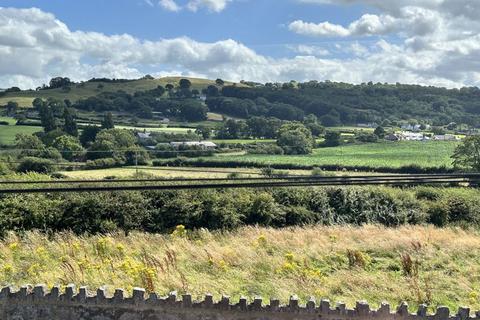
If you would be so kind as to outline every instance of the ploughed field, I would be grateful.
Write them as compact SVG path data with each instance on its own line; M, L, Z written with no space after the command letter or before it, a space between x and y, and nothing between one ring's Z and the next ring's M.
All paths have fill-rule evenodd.
M45 283L49 286L73 283L90 286L91 290L106 284L110 294L117 287L128 289L139 286L163 295L175 289L180 294L188 292L198 297L211 292L218 300L221 294L231 295L233 300L246 296L278 297L285 303L291 294L297 294L304 301L311 296L345 302L353 307L355 300L366 299L374 306L384 300L395 304L406 300L413 311L419 303L428 303L430 307L446 305L452 308L465 305L476 310L480 309L480 286L478 257L480 250L480 232L451 228L439 229L428 226L389 228L374 226L352 227L347 226L276 229L247 227L231 232L188 231L179 226L170 235L155 235L140 233L82 237L67 234L43 235L36 233L27 233L21 236L9 235L0 242L0 281L2 285L12 284Z

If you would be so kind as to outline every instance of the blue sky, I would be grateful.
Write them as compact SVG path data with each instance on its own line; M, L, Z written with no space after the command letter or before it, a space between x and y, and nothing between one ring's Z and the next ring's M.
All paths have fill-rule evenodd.
M252 81L328 80L358 83L367 81L430 84L452 87L480 84L480 69L472 59L478 60L480 49L480 25L475 17L480 13L480 1L473 0L69 0L0 0L0 59L0 86L17 85L28 87L37 85L60 73L76 80L83 80L92 76L135 77L148 73L158 76L175 74Z
M0 4L5 7L27 8L36 7L53 14L60 20L66 23L72 31L80 30L101 32L110 35L126 33L142 39L154 40L187 36L198 41L211 42L227 39L235 39L260 53L272 56L283 56L287 54L294 55L286 46L305 43L328 47L335 43L335 39L315 39L289 32L288 27L289 22L299 19L318 21L328 20L334 23L347 24L367 11L365 5L352 5L347 7L327 5L305 4L300 5L296 0L244 0L231 3L225 10L219 13L204 9L194 12L187 10L172 12L165 10L158 6L155 0L150 0L154 7L142 0L83 0L79 1L45 0L0 0ZM178 1L179 5L187 1Z

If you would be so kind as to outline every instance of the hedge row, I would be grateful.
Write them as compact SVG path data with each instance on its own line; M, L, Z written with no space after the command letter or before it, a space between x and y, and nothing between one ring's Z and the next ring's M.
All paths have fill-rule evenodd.
M200 228L217 229L233 229L246 225L257 225L279 227L319 224L329 225L334 224L381 224L387 226L433 223L438 226L444 226L449 224L475 226L480 226L480 190L457 188L446 189L423 187L407 189L398 189L383 187L354 187L348 188L318 187L316 188L295 188L250 190L244 189L230 190L175 191L124 192L104 193L9 195L0 196L0 236L10 231L42 230L46 232L53 232L70 230L78 234L88 233L92 234L121 231L128 232L134 230L158 233L170 232L174 227L181 224L190 229Z
M317 166L298 164L268 164L250 161L226 161L205 159L201 158L197 159L192 159L179 158L172 160L161 160L153 161L153 166L168 166L177 167L181 166L200 167L225 168L263 168L268 167L281 170L311 170L316 168L320 168L327 171L340 171L344 170L351 171L389 173L410 174L437 174L452 173L456 171L452 168L449 168L445 166L435 167L423 167L416 165L409 165L396 168L388 167L354 166L326 165Z

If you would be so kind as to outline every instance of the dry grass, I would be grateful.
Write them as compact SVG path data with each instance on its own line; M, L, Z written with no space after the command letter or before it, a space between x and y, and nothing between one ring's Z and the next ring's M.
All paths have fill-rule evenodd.
M66 285L71 282L93 288L107 284L110 291L117 287L129 289L137 285L164 294L170 291L189 292L198 297L208 292L217 296L225 292L233 297L261 295L265 297L275 296L285 300L294 293L306 300L310 295L344 301L351 305L357 300L365 299L374 304L386 300L395 304L405 299L413 307L426 301L430 306L447 305L454 308L464 304L479 309L480 282L479 271L480 233L455 229L436 229L432 227L405 227L394 229L372 226L360 227L320 227L277 230L271 229L247 228L231 233L189 232L179 228L168 236L141 234L83 237L77 237L69 234L57 235L52 239L36 233L29 233L22 237L11 235L0 244L0 281L2 285L12 284L41 283Z

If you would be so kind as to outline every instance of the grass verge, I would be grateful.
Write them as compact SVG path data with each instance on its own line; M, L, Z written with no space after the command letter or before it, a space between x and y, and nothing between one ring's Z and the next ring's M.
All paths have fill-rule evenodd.
M419 226L415 227L385 228L376 226L352 227L343 226L282 229L244 228L234 232L187 231L179 227L169 236L141 234L78 237L71 234L58 234L49 237L36 233L27 233L22 236L10 235L0 243L0 284L45 283L49 286L72 283L89 286L93 289L106 284L109 291L117 287L129 289L138 285L163 294L175 289L180 293L189 292L198 297L210 291L217 299L222 294L230 294L234 300L243 295L281 298L285 303L291 294L298 294L304 301L311 295L345 302L352 306L356 300L365 299L374 304L385 300L395 304L406 300L413 309L420 303L427 303L433 308L439 305L446 305L452 308L464 305L480 309L480 286L478 256L480 248L480 236L478 232L451 228L443 229Z

